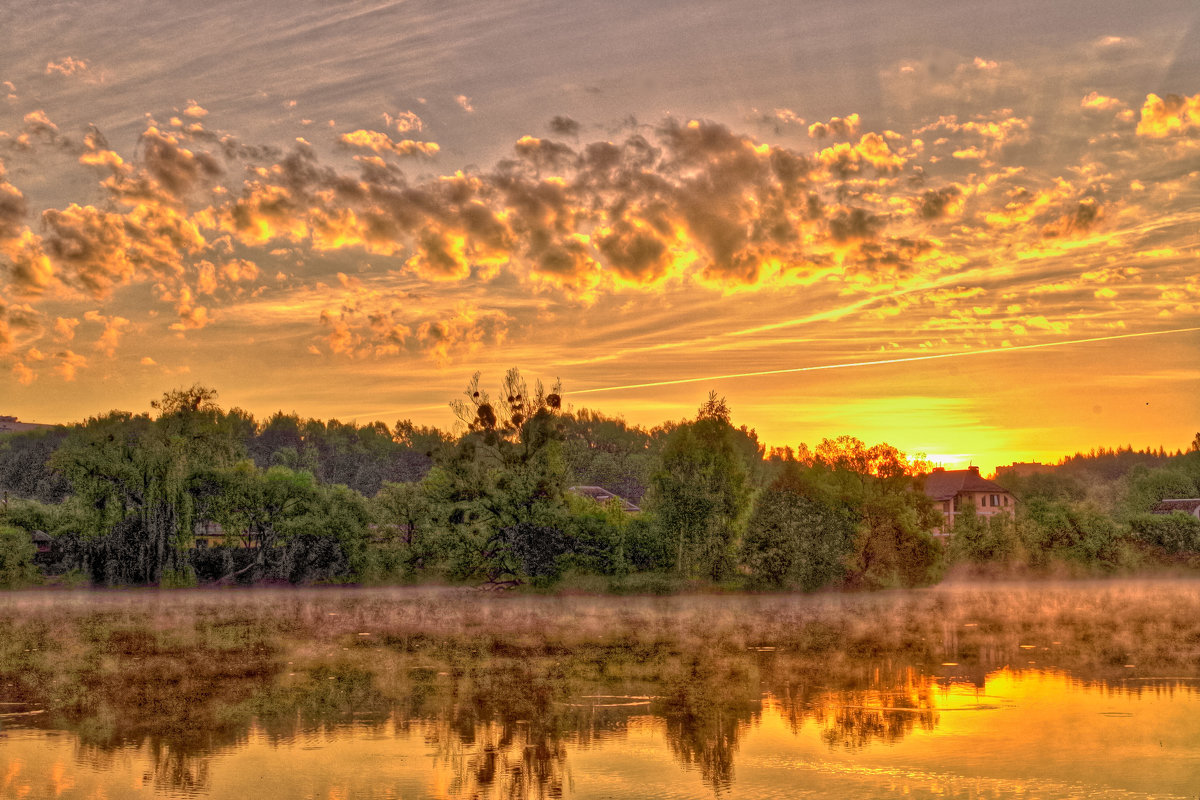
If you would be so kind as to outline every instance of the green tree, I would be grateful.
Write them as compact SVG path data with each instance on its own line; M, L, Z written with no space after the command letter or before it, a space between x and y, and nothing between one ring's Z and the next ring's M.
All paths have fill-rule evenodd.
M1020 545L1013 520L1008 514L978 515L974 504L968 503L957 514L950 532L949 550L951 561L963 561L977 564L992 563L1008 563L1017 558L1020 550Z
M198 386L169 392L150 404L160 413L156 419L120 411L92 419L74 429L50 460L68 479L87 513L83 535L90 540L89 559L94 579L109 583L155 583L191 572L188 554L192 538L194 499L191 490L193 473L235 462L242 452L237 416L224 414L216 404L216 392L208 388Z
M941 518L931 501L918 487L918 476L927 470L927 465L919 459L910 461L904 453L885 443L868 447L855 437L844 436L833 440L822 440L811 457L812 474L807 480L828 498L827 502L852 509L856 522L856 542L850 565L850 577L854 582L869 586L918 585L935 579L942 562L942 549L929 532Z
M442 557L445 544L438 535L438 518L430 487L437 484L440 476L434 476L427 482L401 483L385 482L378 493L369 503L377 526L373 553L375 560L374 566L380 578L393 577L410 580L419 573L436 565Z
M780 476L756 498L742 547L742 559L747 568L752 585L811 591L831 584L844 578L847 557L853 552L855 528L849 509L832 507L808 495L800 466L791 461Z
M650 507L662 535L673 543L676 573L686 578L704 577L717 580L727 577L733 570L735 547L750 497L746 466L735 444L735 430L730 423L728 405L714 394L700 408L697 420L679 425L667 438L651 480Z
M562 429L558 418L562 403L559 385L547 393L539 381L531 393L517 369L507 372L495 403L479 386L479 374L474 375L465 392L467 399L451 406L468 431L453 449L442 450L436 490L447 523L453 527L451 565L453 574L463 579L483 581L495 585L515 585L530 579L543 583L556 579L565 543L564 465L561 452Z

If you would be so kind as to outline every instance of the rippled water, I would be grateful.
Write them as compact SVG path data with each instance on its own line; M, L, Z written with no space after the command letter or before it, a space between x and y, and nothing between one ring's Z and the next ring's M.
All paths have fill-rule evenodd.
M1125 597L1040 596L1003 612L1019 617L1010 627L981 615L993 599L905 595L887 618L862 621L896 599L854 599L816 607L810 599L679 601L522 601L469 607L354 595L303 599L285 608L275 599L232 613L225 597L158 607L141 596L97 611L90 600L67 611L51 602L0 618L0 798L688 798L735 797L960 798L1196 798L1200 791L1200 589L1172 590L1133 608Z

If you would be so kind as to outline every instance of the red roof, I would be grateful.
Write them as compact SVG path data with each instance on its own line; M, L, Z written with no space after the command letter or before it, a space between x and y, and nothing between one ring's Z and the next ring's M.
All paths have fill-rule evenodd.
M963 492L981 492L1002 494L1009 494L1008 490L996 483L981 477L977 467L965 470L945 470L937 469L924 476L924 491L931 498L938 501L948 500Z

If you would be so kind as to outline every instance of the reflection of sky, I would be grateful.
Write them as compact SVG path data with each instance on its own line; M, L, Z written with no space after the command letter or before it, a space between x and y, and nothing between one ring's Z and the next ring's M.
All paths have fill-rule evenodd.
M478 367L493 381L511 364L576 389L1192 328L1200 321L1196 239L1200 72L1195 4L1038 4L858 4L765 2L627 4L367 2L276 6L226 0L181 11L150 2L47 6L19 0L0 11L0 412L41 420L71 419L117 406L140 410L161 390L195 380L218 387L225 402L265 415L281 407L308 415L450 424L445 405ZM1191 439L1200 365L1196 331L994 356L714 382L743 421L780 446L846 433L986 465L1114 444L1183 446ZM691 413L709 383L581 396L577 401L646 425ZM598 173L604 141L618 146L621 168Z
M1194 779L1196 744L1200 737L1197 694L1189 688L1153 682L1137 692L1075 682L1059 672L989 673L982 686L926 684L920 692L935 709L935 726L914 725L903 737L852 748L828 744L822 735L840 704L854 702L873 709L897 703L877 693L829 694L794 731L780 702L768 695L761 715L740 730L733 757L732 796L781 797L808 790L825 796L1004 797L1020 793L1041 797L1118 797L1127 795L1186 796ZM457 797L481 789L481 797L500 796L510 784L502 779L483 787L474 778L484 744L498 741L498 729L481 726L474 745L437 744L445 729L419 722L406 729L390 725L345 727L270 741L256 727L242 746L191 759L184 770L203 779L199 794L213 799L257 796L269 785L273 797L360 798ZM70 735L15 729L0 744L0 796L69 797L151 797L169 791L154 779L154 758L148 747L122 749L105 754L79 746ZM566 797L711 797L696 768L681 768L666 744L667 727L659 717L632 715L620 731L596 737L586 746L570 735L563 744ZM519 733L506 749L512 764L518 763L525 744Z

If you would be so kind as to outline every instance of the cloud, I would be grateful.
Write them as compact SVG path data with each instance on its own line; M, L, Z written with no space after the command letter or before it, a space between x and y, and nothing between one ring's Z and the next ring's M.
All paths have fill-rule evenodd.
M205 117L209 112L198 104L195 100L189 100L182 113L187 116L196 119Z
M394 127L396 131L402 134L413 132L421 132L424 128L424 122L417 114L411 111L399 112L394 116L385 112L383 115L385 122L388 127Z
M139 203L125 213L104 211L92 206L70 205L63 210L49 209L41 215L48 233L42 244L54 263L62 269L63 277L96 298L106 297L116 286L126 284L143 275L170 275L182 273L184 256L200 252L205 246L206 242L197 225L181 212L161 205Z
M80 323L80 319L72 318L57 317L54 324L53 329L55 334L60 340L64 342L73 340L76 329Z
M421 156L427 158L432 158L439 152L440 148L438 144L434 142L416 141L409 139L394 142L386 133L361 129L339 136L339 143L348 147L368 149L380 154L388 153L403 157Z
M455 101L463 110L469 113L473 113L474 109L470 98L465 95L459 94L461 95L456 96Z
M860 126L860 117L856 112L843 118L835 116L827 122L816 122L809 126L808 131L809 138L818 139L833 137L852 137L858 134Z
M414 354L442 363L502 344L513 322L512 317L500 309L483 308L463 301L451 308L430 313L403 295L365 289L342 274L342 280L347 289L339 310L323 309L318 320L326 332L318 341L332 354L355 358L379 357Z
M74 381L79 370L84 369L88 366L87 358L70 350L64 350L55 354L56 363L53 369L66 382Z
M580 124L572 118L562 115L555 115L549 122L547 126L552 133L563 136L577 136L580 131Z
M0 354L8 353L23 346L40 335L42 328L42 314L29 304L10 304L0 295Z
M93 347L110 358L114 356L122 335L130 326L130 320L119 316L105 316L96 311L87 311L84 316L85 320L101 324L103 328Z
M45 75L58 75L66 77L85 72L88 70L88 64L83 60L67 56L57 61L51 61L47 63L44 72Z
M1080 104L1082 109L1093 111L1111 111L1124 108L1125 104L1118 99L1100 94L1096 91L1092 91L1087 95L1083 97Z
M37 379L36 373L22 362L17 361L12 367L11 371L14 377L20 385L29 386Z
M1168 94L1164 98L1152 93L1147 95L1136 130L1137 135L1153 138L1161 138L1189 132L1193 128L1200 128L1200 94L1189 96Z

